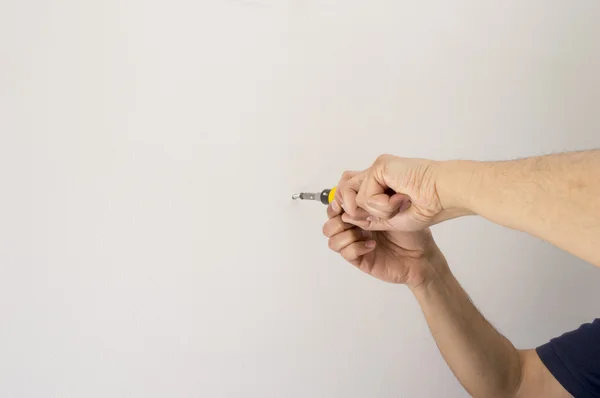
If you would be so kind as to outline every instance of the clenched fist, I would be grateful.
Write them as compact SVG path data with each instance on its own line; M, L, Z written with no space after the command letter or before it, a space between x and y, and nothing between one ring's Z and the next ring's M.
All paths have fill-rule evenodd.
M345 172L338 184L335 201L348 213L343 216L343 221L371 231L391 230L402 231L418 231L445 220L469 214L467 210L452 205L448 200L444 201L440 194L438 169L439 163L431 160L402 158L390 155L381 155L368 170L360 172Z

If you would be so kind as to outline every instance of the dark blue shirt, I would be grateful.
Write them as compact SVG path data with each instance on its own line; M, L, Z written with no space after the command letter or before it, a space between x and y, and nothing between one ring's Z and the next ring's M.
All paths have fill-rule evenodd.
M584 397L600 398L600 319L596 319L591 323L585 324L573 331L564 334L537 348L538 355L547 368L566 390L575 397Z

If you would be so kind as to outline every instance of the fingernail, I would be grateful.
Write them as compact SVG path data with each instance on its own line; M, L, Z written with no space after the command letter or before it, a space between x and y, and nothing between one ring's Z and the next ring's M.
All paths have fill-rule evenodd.
M374 248L376 246L376 242L373 240L368 240L370 241L365 242L365 247L370 248Z
M373 222L377 221L377 218L374 216L369 216L365 219L368 220L366 221Z
M338 201L333 201L331 205L332 209L336 212L338 212L342 209L340 209L340 205L336 202Z

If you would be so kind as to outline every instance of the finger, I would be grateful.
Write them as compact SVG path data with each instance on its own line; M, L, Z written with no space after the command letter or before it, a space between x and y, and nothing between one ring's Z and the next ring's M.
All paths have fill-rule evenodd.
M356 228L352 228L335 235L330 238L328 243L330 249L334 251L339 252L344 248L349 245L364 238L360 230Z
M323 234L329 238L342 232L355 227L354 225L347 223L343 221L341 216L340 216L329 219L324 225L323 228Z
M374 216L384 219L389 219L393 217L404 208L408 208L410 204L410 197L404 194L391 192L384 183L379 181L376 172L372 172L363 180L356 199L358 205Z
M340 205L344 202L340 200L342 196L340 191L339 188L344 185L351 179L355 176L361 172L358 171L344 171L338 182L336 186L336 192L335 197Z
M342 194L345 212L355 217L358 206L356 200L356 198L363 180L365 177L366 173L359 173L345 183L342 188Z
M346 214L342 214L342 220L346 223L351 224L365 231L389 231L396 229L390 225L388 221L374 216L370 215L365 219L355 219Z
M375 195L368 200L366 205L371 209L376 209L386 216L379 217L388 219L393 217L398 213L410 207L411 202L409 196L403 194L397 193L390 195L386 192L386 193Z
M339 183L342 183L352 178L356 175L360 173L360 171L344 171L339 181Z
M355 242L347 246L340 251L340 253L344 259L356 265L357 260L361 257L371 252L375 249L376 245L376 241L372 240L362 241Z
M363 178L364 180L365 173L356 173L353 177L342 182L337 186L336 194L336 198L343 208L345 212L351 215L355 214L357 208L356 197L361 185Z
M379 167L377 162L369 168L366 174L361 182L359 193L359 204L369 198L375 195L384 193L388 187L383 180L381 173L378 169Z
M367 211L365 210L360 207L357 207L353 215L351 215L351 218L358 220L363 220L372 215Z
M363 178L356 197L356 201L357 205L373 215L380 217L384 217L387 215L380 208L371 206L372 202L371 198L376 197L380 197L381 195L385 195L385 190L388 188L377 178L378 172L371 167L367 175Z
M367 230L368 225L369 227L369 223L370 222L365 219L356 219L345 213L341 216L343 222L358 227L358 228Z
M327 207L327 215L330 219L335 217L338 215L342 212L342 210L338 203L334 201Z

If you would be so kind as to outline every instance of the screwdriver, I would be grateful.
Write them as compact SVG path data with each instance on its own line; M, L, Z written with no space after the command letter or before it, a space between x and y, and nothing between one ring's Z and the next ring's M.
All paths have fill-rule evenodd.
M329 189L325 189L320 192L314 193L309 193L305 192L293 194L292 197L293 200L310 200L319 201L325 205L329 205L334 199L336 190L336 187Z

